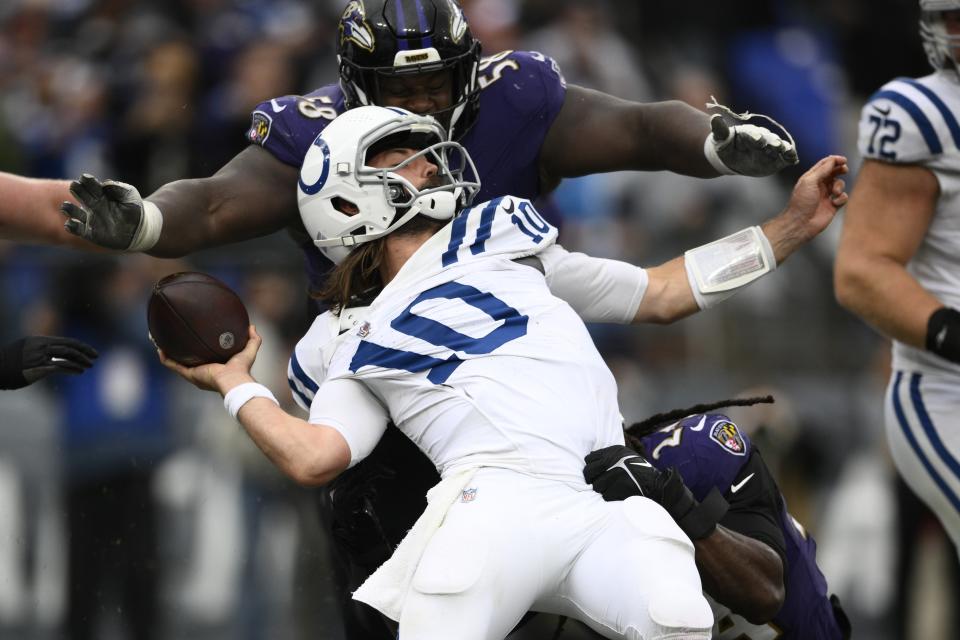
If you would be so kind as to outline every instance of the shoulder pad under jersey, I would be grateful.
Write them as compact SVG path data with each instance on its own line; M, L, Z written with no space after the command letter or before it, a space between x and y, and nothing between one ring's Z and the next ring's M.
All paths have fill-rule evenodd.
M441 257L442 267L446 267L476 256L503 255L513 259L535 254L556 242L558 230L544 219L529 200L505 196L475 206L460 213L452 222L449 242Z
M726 492L749 456L751 447L750 439L725 414L693 414L673 425L642 438L649 461L658 469L677 468L686 484L697 499L703 499L714 486Z
M334 118L345 110L343 97L338 85L328 85L303 96L289 95L271 99L257 105L251 115L251 124L246 134L248 142L261 146L282 162L299 168L307 151L317 136Z
M297 404L308 411L319 386L327 377L331 358L342 338L348 331L360 323L365 316L367 307L346 309L339 315L327 311L317 316L310 328L295 347L288 364L288 383Z
M895 163L920 163L960 149L960 89L940 74L933 74L919 79L899 78L887 83L871 96L861 111L858 134L858 148L863 157Z

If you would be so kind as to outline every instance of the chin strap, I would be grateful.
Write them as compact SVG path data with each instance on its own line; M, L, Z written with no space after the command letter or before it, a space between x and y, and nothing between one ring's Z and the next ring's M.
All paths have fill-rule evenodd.
M448 220L452 218L456 211L457 202L460 195L460 189L456 189L456 192L444 191L440 191L420 196L414 202L414 208L419 208L419 213L435 220Z
M321 248L341 246L350 247L370 241L386 235L400 227L415 216L421 214L434 220L443 221L452 219L456 212L462 189L458 188L453 191L439 191L422 195L416 198L409 209L385 231L366 234L348 235L336 238L314 239L315 246Z

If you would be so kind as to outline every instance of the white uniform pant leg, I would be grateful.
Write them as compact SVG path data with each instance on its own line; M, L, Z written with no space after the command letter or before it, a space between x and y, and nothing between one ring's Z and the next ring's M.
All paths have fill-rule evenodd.
M907 484L937 515L958 550L960 550L960 382L955 378L898 370L893 372L885 398L885 423L888 442L895 465Z
M530 607L546 584L544 567L563 559L550 557L543 513L550 507L543 504L542 497L556 491L559 483L535 479L503 469L481 469L468 484L461 497L448 511L441 526L430 540L419 563L400 617L399 637L406 640L503 640ZM561 575L561 566L554 573Z
M558 593L537 603L536 609L579 619L605 637L632 640L705 640L710 638L713 621L712 611L702 593L701 581L695 563L693 545L661 506L646 498L633 497L623 502L600 502L598 507L610 511L606 526L589 543L573 564ZM590 491L584 499L601 498Z

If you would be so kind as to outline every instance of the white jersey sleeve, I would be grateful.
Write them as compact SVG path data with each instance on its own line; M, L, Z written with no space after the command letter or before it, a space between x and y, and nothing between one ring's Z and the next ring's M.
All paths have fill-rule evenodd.
M350 467L369 455L378 443L388 425L389 415L384 407L362 383L351 379L340 378L323 382L315 394L310 410L309 423L322 424L336 429L345 439L350 449L351 455Z
M368 455L376 445L388 423L388 415L377 399L359 382L343 379L327 381L331 357L348 332L366 318L367 306L344 310L339 316L329 311L319 315L306 334L297 344L288 364L288 381L296 403L309 412L309 423L326 425L338 430L347 442L351 452L350 467Z
M607 322L627 324L633 321L649 283L649 278L646 270L621 261L590 257L582 253L570 252L555 243L537 255L543 265L546 280L551 292L568 303L585 322Z
M288 364L287 373L292 395L297 404L306 411L310 411L314 397L320 385L327 376L330 359L342 335L348 330L360 323L365 316L368 307L357 307L346 310L339 316L330 311L318 315L308 331L295 347Z

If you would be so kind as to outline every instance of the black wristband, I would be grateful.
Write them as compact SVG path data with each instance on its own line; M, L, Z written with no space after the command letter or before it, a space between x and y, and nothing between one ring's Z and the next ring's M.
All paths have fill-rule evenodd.
M0 349L0 389L10 390L22 388L28 384L27 380L23 377L23 370L22 355L25 339L20 339Z
M926 349L950 361L960 363L960 311L949 307L941 307L932 313L928 320L925 345Z
M719 521L727 512L729 504L720 492L718 488L714 487L704 500L698 504L676 522L691 540L697 540L708 536L714 531Z

